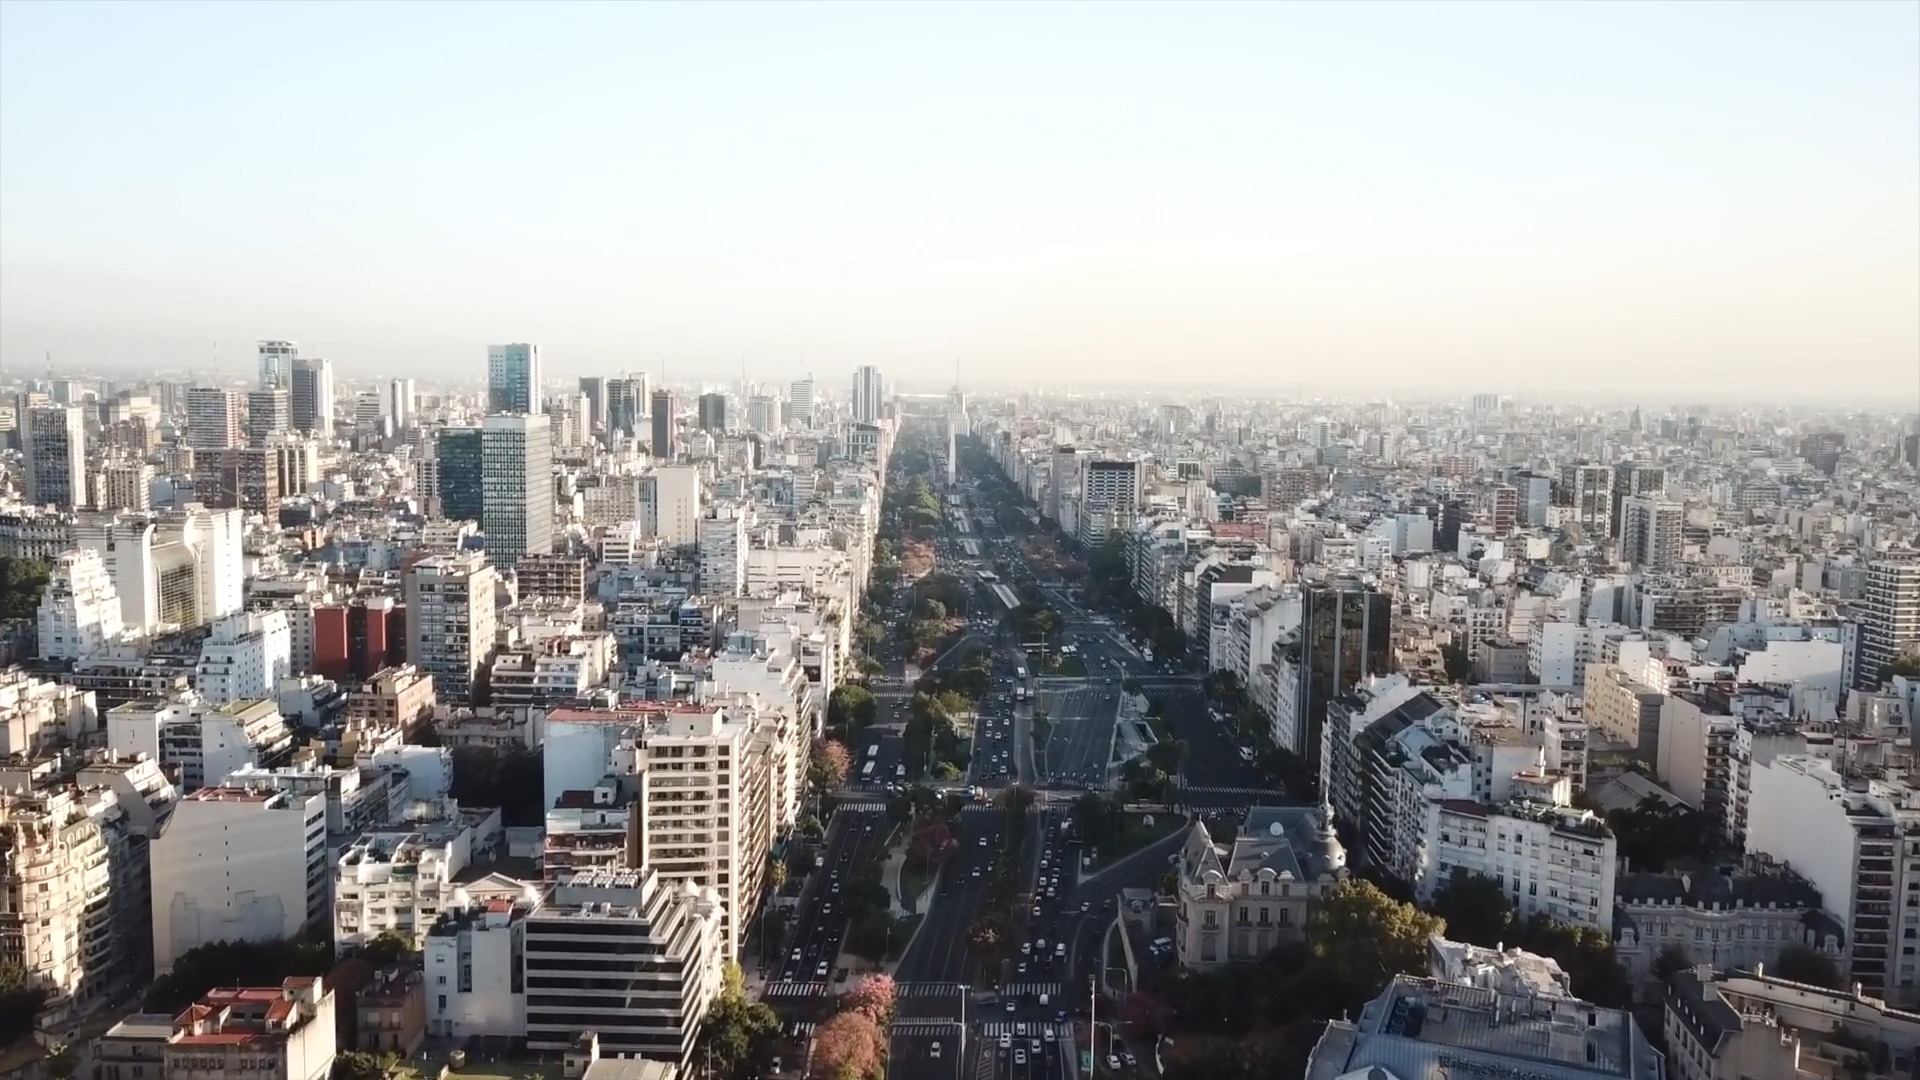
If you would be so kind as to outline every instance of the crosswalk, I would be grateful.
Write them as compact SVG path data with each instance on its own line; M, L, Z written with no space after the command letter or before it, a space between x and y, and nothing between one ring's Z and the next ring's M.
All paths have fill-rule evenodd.
M1019 982L1005 985L1001 989L1002 996L1029 995L1036 995L1044 994L1057 996L1061 991L1061 985L1057 982Z
M1285 793L1277 789L1204 785L1183 785L1177 790L1190 793L1224 795L1269 797L1276 798L1284 797Z
M983 1037L996 1038L1002 1035L1019 1035L1018 1028L1025 1027L1026 1037L1037 1038L1044 1040L1069 1038L1073 1034L1071 1024L1049 1023L1032 1023L1020 1024L1010 1021L984 1023L980 1026Z
M888 1028L890 1036L943 1036L956 1034L963 1027L958 1021L939 1021L916 1020L912 1021L897 1021Z
M769 983L763 994L763 998L798 998L823 996L827 991L827 984L823 982L782 982Z
M885 812L887 808L887 803L875 801L842 801L837 804L836 809L849 812Z
M896 993L898 997L908 998L929 997L947 997L963 995L966 989L962 984L935 982L910 982L897 984Z

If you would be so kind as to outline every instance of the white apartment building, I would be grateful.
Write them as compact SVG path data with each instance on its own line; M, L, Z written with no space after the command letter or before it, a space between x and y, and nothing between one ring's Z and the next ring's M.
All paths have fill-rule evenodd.
M76 549L62 554L54 563L38 612L40 656L46 659L80 659L117 641L124 631L119 598L98 552L87 549Z
M94 479L95 489L94 505L102 512L126 511L145 511L151 508L151 490L155 474L152 466L140 461L109 462L101 467Z
M241 613L218 620L202 649L195 673L195 689L210 704L217 705L275 697L280 680L291 675L291 632L288 614L279 610L257 613Z
M1869 565L1865 593L1865 609L1861 616L1853 688L1861 690L1878 689L1880 670L1903 655L1920 649L1920 554L1907 551L1874 561Z
M473 860L474 830L460 823L439 821L415 830L378 830L364 834L343 850L333 865L332 912L335 948L343 954L367 945L384 932L393 931L415 941L434 925L441 911L452 901L457 878Z
M97 729L98 711L95 693L37 677L17 668L0 670L0 757L40 756L55 748L77 746L83 738Z
M1663 1026L1670 1080L1802 1080L1807 1077L1844 1075L1879 1080L1912 1075L1920 1061L1920 1016L1891 1006L1882 998L1852 989L1830 990L1772 976L1761 963L1748 970L1721 970L1702 964L1677 974L1667 995Z
M667 544L676 547L698 545L698 526L702 511L702 479L700 467L692 465L661 465L652 474L654 534Z
M1433 801L1426 806L1426 852L1417 893L1429 901L1456 869L1494 879L1524 918L1542 914L1563 922L1610 932L1613 914L1617 843L1604 822L1594 812L1520 798L1501 806L1463 800Z
M89 998L104 989L110 978L111 886L108 845L95 821L67 788L48 792L0 793L0 844L7 857L0 861L0 891L8 917L0 922L0 956L23 967L34 984L47 988L55 999L71 1001Z
M603 1050L619 1055L665 1060L690 1068L698 1031L721 984L721 965L727 954L719 919L720 900L713 889L680 884L648 868L595 871L554 887L545 904L524 917L524 968L527 1047L537 1052L556 1053L569 1049L582 1031L596 1032Z
M243 445L240 417L240 398L232 391L214 387L191 387L186 392L187 429L186 444L196 450L219 450Z
M330 894L326 844L326 807L324 798L261 788L211 787L186 794L175 807L172 824L151 843L154 960L157 973L167 971L181 954L200 945L221 941L253 941L295 937L311 924L327 919Z
M1920 906L1908 906L1920 889L1920 797L1904 783L1874 779L1851 785L1823 759L1802 755L1783 755L1751 765L1745 850L1781 861L1819 890L1826 910L1844 927L1848 952L1843 972L1870 993L1904 1004L1919 1002L1920 957L1911 952L1920 933Z
M127 630L149 635L163 628L201 625L243 609L245 580L243 568L244 513L239 509L211 510L195 502L178 510L153 513L81 514L74 526L75 545L98 553L120 598L122 623Z
M494 647L496 635L495 588L498 574L484 556L473 553L433 555L415 564L406 574L408 660L433 678L439 700L458 704L467 700L486 657Z
M235 701L217 707L190 693L170 699L139 699L107 711L108 751L124 757L145 756L158 763L171 780L184 792L222 783L227 776L246 768L274 768L284 763L294 750L295 736L273 700Z
M526 918L540 902L541 892L525 884L493 875L458 890L422 940L428 1035L457 1040L475 1036L522 1038L527 1032L524 961Z

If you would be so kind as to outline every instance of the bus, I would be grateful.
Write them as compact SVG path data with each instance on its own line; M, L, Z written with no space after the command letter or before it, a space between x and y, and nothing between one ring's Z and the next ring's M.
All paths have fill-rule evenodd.
M878 745L877 743L869 745L866 757L871 761L877 757Z
M1028 676L1028 672L1024 665L1016 666L1016 678L1020 680L1025 680Z
M861 775L863 780L872 780L876 769L876 761L870 760L864 764Z

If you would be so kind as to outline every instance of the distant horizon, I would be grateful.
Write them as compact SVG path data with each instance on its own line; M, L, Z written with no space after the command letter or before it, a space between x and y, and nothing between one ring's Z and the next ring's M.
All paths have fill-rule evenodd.
M1871 2L1671 3L907 4L265 3L0 3L0 369L31 370L48 350L76 368L127 356L157 366L246 365L255 338L283 336L355 370L463 378L493 341L539 341L556 370L634 370L722 380L842 370L873 362L903 384L941 384L960 356L970 383L1182 387L1193 373L1234 389L1314 382L1427 394L1475 384L1526 396L1709 396L1920 400L1920 5Z

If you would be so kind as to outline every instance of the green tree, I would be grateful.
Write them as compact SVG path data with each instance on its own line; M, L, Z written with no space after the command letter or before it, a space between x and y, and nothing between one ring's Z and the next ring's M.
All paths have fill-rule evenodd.
M741 1077L779 1035L780 1020L773 1010L763 1002L752 1000L745 990L744 977L738 965L730 962L723 967L723 986L708 1011L700 1036L703 1050L710 1051L714 1072L723 1077Z
M0 555L0 619L36 619L40 600L50 578L50 566L46 561Z
M1660 950L1652 966L1652 975L1663 984L1670 983L1677 974L1692 967L1692 962L1684 947L1676 943L1669 943Z
M1442 645L1442 655L1445 675L1448 680L1455 683L1466 683L1472 676L1472 661L1468 652L1464 646L1453 644Z
M1445 921L1416 909L1413 905L1394 900L1370 882L1351 878L1335 886L1322 901L1315 914L1309 936L1316 954L1327 966L1378 985L1399 974L1423 974L1427 969L1428 938L1445 931Z
M845 745L836 740L829 739L813 744L810 755L808 778L810 784L816 792L826 792L836 790L845 782L851 767L851 756Z
M451 795L463 806L500 807L504 824L511 826L538 826L545 821L543 756L538 749L516 748L504 751L486 746L462 746L452 750Z
M1783 949L1773 964L1767 970L1768 974L1784 979L1832 989L1840 988L1839 970L1830 958L1803 944L1792 944Z
M274 940L254 942L217 942L193 948L182 954L169 972L149 986L144 1004L147 1011L175 1014L217 986L277 986L290 976L324 975L334 964L333 950L329 942L302 940Z
M947 619L947 609L945 604L938 599L931 597L927 597L921 600L917 608L917 614L920 619L937 622Z
M409 936L394 930L387 930L382 932L364 947L360 957L375 967L384 967L411 955L415 950L414 943Z
M835 688L829 697L827 719L828 726L845 733L847 738L852 738L856 733L872 724L877 716L877 703L872 693L863 686L847 683Z
M36 984L31 972L20 963L0 963L0 1046L9 1045L33 1032L37 1017L45 1004L48 994L45 988Z
M1518 941L1517 915L1512 905L1495 880L1481 874L1455 869L1445 885L1436 893L1430 906L1433 914L1444 920L1449 935L1452 939L1488 948Z

